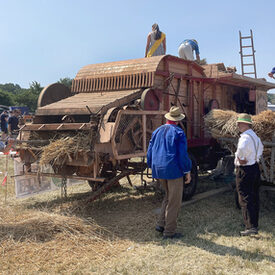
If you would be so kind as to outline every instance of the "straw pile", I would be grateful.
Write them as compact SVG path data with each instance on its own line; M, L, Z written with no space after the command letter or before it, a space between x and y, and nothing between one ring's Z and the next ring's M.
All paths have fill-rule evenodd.
M16 211L0 208L0 238L2 250L1 256L4 261L0 259L1 267L1 274L12 274L11 270L18 269L24 273L28 270L33 271L27 273L39 274L44 271L47 273L67 273L72 274L78 267L76 266L86 265L90 262L99 262L102 266L110 257L115 257L129 246L128 242L118 240L113 234L97 224L90 218L80 218L73 216L65 216L58 214L39 211Z
M253 129L259 136L263 141L271 141L275 131L275 112L273 112L270 110L262 112L261 113L257 115L252 117L253 123Z
M227 111L216 109L214 109L206 115L204 119L206 128L211 132L212 136L216 138L221 137L237 137L239 132L237 126L236 120L237 120L238 113L231 111ZM253 125L253 129L256 133L261 139L263 141L272 141L272 137L274 133L275 127L275 113L270 110L265 111L257 115L252 116Z
M238 137L239 133L236 121L238 114L233 111L227 111L216 109L214 109L204 117L206 127L214 138L227 137L235 138ZM252 116L253 123L252 127L255 132L260 138L262 142L264 141L271 142L274 136L275 132L275 112L268 110L260 113L260 114ZM271 163L271 147L265 146L264 145L263 158L268 171L270 171ZM222 145L233 153L236 151L236 143L226 143L226 142Z
M0 239L12 239L16 241L44 241L48 241L54 238L55 234L62 234L67 236L83 234L88 234L93 239L101 240L101 233L97 232L99 230L99 226L94 224L86 220L85 224L80 218L74 217L66 217L61 215L53 214L42 212L36 212L31 214L29 213L24 213L17 217L14 217L14 220L10 219L4 223L0 223Z
M75 135L71 135L65 134L58 136L51 140L50 144L43 147L41 149L40 165L44 165L49 164L53 165L58 164L59 166L63 166L67 160L71 160L77 153L81 152L87 152L91 150L91 141L93 140L90 135L81 132Z

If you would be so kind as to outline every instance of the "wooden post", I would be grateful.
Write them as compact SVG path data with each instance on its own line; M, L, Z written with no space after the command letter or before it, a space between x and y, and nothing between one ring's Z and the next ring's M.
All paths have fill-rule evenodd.
M8 174L8 160L9 156L7 153L6 158L5 172L5 176L9 175ZM5 204L7 201L7 190L8 176L5 183Z
M275 130L273 136L272 140L273 144L271 147L271 155L270 170L270 182L272 183L274 179L274 169L275 153Z
M95 152L94 155L94 160L93 171L93 175L95 179L97 177L98 169L98 153Z
M262 155L260 161L261 162L264 174L265 180L268 181L269 181L269 178L266 165L265 166L265 161Z
M200 138L204 138L204 84L201 80L200 82L199 89L199 101L200 119L199 117L200 121Z
M194 112L194 84L192 80L190 80L189 83L189 87L188 104L188 120L189 124L187 128L187 138L189 139L193 138L194 130L193 132L194 122L194 116L193 118Z
M147 150L146 143L146 116L144 113L142 116L142 120L143 124L142 122L143 132L143 151L145 155Z

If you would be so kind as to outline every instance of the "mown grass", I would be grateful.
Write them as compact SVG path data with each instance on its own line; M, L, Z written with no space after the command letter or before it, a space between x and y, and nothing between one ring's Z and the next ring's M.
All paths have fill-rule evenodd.
M105 274L275 274L275 211L274 194L270 193L268 197L262 192L262 207L260 215L260 235L253 237L239 237L239 232L242 228L242 220L240 211L235 208L233 194L229 192L184 207L180 213L178 223L178 229L185 235L181 240L162 240L161 235L154 231L156 217L154 210L159 207L161 203L160 199L153 191L147 190L142 194L134 189L127 186L126 181L122 180L122 187L105 194L95 202L88 202L90 192L87 184L75 186L68 189L68 200L60 199L60 191L53 192L22 200L16 200L14 196L12 178L9 180L7 202L4 202L4 188L0 186L0 234L1 238L0 270L2 274ZM39 214L56 217L60 216L67 219L91 224L91 233L94 226L102 229L100 243L94 241L91 234L86 232L69 234L60 230L53 233L50 238L40 241L30 238L15 238L14 233L24 217L35 216ZM222 186L223 182L215 183L204 180L199 190L204 190L208 185ZM8 223L12 230L11 234L3 233L4 229ZM135 184L139 184L139 177L132 176L132 180ZM0 162L0 171L4 164Z

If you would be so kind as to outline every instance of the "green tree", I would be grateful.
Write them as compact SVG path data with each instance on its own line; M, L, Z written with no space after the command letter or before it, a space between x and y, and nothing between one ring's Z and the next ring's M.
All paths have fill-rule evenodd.
M0 84L0 90L5 91L10 93L15 94L19 92L20 92L21 88L18 84L8 83L4 84Z
M1 105L12 106L14 103L14 99L12 95L8 92L0 90L0 99Z
M43 87L41 87L40 83L36 81L32 81L30 85L30 89L31 93L38 95L40 94L40 93L43 89Z
M273 93L269 93L267 94L268 100L268 102L272 103L270 104L275 104L275 94Z
M4 84L0 84L0 101L2 105L12 106L24 106L29 107L30 111L33 112L36 110L37 106L37 102L39 95L43 88L44 87L41 87L40 83L36 81L32 81L30 85L29 89L23 89L17 84L8 83Z
M37 108L37 103L39 95L43 88L44 87L41 87L40 83L36 81L32 81L30 85L29 89L21 89L20 92L17 93L14 98L15 104L17 106L26 106L31 110L29 111L34 112Z
M65 78L59 78L61 79L57 82L63 84L69 88L70 90L71 88L73 79L67 77Z
M25 89L27 90L23 90L15 96L15 105L18 106L26 106L31 110L29 111L33 112L36 110L37 106L37 102L39 94L36 93L38 92L35 92L29 89Z

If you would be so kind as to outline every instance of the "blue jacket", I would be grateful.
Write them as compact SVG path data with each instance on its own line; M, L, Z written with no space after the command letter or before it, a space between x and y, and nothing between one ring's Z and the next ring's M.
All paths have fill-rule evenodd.
M192 49L193 50L194 50L196 54L200 54L198 44L192 40L191 39L187 39L182 42L183 43L187 42L191 45Z
M152 174L153 178L162 179L175 179L181 177L186 173L190 171L192 167L192 164L187 152L187 143L185 135L183 130L179 127L175 125L169 124L165 124L156 129L153 133L149 145L147 153L147 163L148 167L152 169Z

